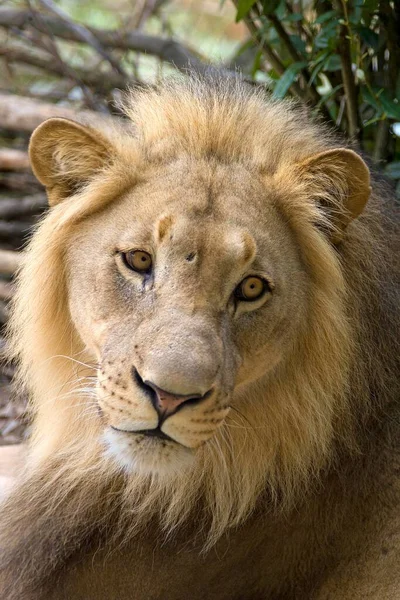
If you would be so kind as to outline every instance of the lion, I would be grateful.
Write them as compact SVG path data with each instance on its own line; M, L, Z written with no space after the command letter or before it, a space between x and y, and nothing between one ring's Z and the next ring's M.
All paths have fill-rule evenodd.
M11 355L18 363L18 387L30 391L32 422L26 470L0 511L0 597L9 600L153 600L392 599L400 595L400 447L398 365L399 302L394 203L390 189L372 174L363 157L291 101L279 101L237 79L219 76L185 78L130 92L124 105L128 119L120 125L95 127L58 118L43 122L31 136L30 153L33 172L46 187L50 208L33 235L20 272L9 332Z

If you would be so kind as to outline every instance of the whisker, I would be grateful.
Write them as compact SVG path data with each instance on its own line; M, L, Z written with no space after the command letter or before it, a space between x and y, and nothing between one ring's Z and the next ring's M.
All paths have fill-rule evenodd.
M78 360L72 357L66 355L62 355L60 354L58 355L54 355L46 360L50 360L56 358L63 358L85 367L89 369L96 370L100 367L98 363L90 364Z

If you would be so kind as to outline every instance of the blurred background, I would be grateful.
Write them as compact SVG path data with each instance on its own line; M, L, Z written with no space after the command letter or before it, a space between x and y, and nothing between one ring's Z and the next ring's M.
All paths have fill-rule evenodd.
M13 277L33 226L46 209L45 192L30 172L27 149L30 134L43 120L52 116L73 117L84 110L93 119L93 112L105 118L121 117L117 102L129 86L152 85L171 75L184 77L189 68L201 74L214 65L269 91L276 98L290 97L307 106L369 156L372 165L388 177L400 198L400 3L396 0L28 0L0 0L0 354L5 348L4 330L13 293ZM0 445L20 442L29 427L26 411L26 399L11 390L15 366L3 361L0 365Z

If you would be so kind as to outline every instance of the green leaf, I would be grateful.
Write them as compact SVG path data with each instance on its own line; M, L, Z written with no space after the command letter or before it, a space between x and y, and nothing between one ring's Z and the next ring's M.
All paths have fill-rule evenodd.
M273 13L278 7L279 6L280 0L263 0L262 4L263 10L263 14L265 15L269 15Z
M362 20L368 27L371 22L373 16L375 12L378 8L380 0L364 0L362 10Z
M318 52L318 53L315 59L311 63L312 70L311 72L311 76L309 81L309 85L312 85L316 78L319 74L321 70L325 69L326 65L329 61L331 54L329 50L322 50Z
M335 18L327 23L321 28L321 30L315 38L314 43L315 47L320 48L331 48L332 50L336 49L337 44L339 40L337 33L337 27L339 24L339 18Z
M303 20L303 15L299 13L291 13L284 17L283 21L288 22L299 22Z
M337 27L340 23L340 19L336 17L332 19L328 22L324 23L322 27L321 28L321 33L325 35L325 36L330 35L336 34Z
M365 86L361 88L363 99L376 109L381 116L383 112L388 118L400 121L400 105L397 99L390 98L386 90L372 86L372 91Z
M306 54L306 43L301 39L299 35L297 35L293 34L289 36L292 43L295 48L300 55L302 55Z
M258 0L239 0L237 8L236 21L237 22L238 22L244 18L248 13L252 7L257 1Z
M287 0L280 0L278 3L276 10L275 8L275 13L278 19L281 21L283 20L287 12L286 1Z
M400 162L392 162L387 165L384 170L386 175L393 179L400 179Z
M366 86L362 86L361 90L363 99L367 104L369 104L375 108L380 109L381 109L381 106L379 102L379 97L374 93Z
M337 12L335 10L331 10L320 15L315 21L315 23L321 24L327 22L325 21L329 21L333 16L337 16Z
M383 91L379 98L383 108L388 117L392 119L400 120L400 104L396 102L388 96L387 92Z
M351 12L349 14L348 20L352 27L357 26L360 22L361 21L362 9L361 5L353 5Z
M329 51L325 50L320 50L312 61L312 66L315 66L321 62L325 62L325 61L330 55Z
M303 62L296 62L292 64L286 69L284 73L280 78L278 82L273 91L273 97L279 99L283 98L288 90L292 84L296 79L298 74L301 70L307 66L307 62L301 61Z
M325 64L324 61L321 61L315 66L311 73L311 76L309 82L308 82L310 86L312 85L316 78L323 69Z
M358 32L361 38L365 43L376 51L379 50L380 46L384 43L384 39L380 39L379 35L375 32L369 28L361 25L355 28Z
M341 61L340 57L336 54L331 54L328 59L324 68L324 70L329 71L336 71L341 69Z

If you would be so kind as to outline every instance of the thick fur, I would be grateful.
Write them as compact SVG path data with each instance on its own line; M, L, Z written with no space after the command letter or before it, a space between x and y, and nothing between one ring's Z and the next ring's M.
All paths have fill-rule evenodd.
M16 600L50 598L188 598L187 585L193 585L192 598L394 598L400 591L400 578L393 556L400 551L399 484L398 334L399 330L396 242L390 195L384 185L374 182L367 207L359 218L348 201L359 193L364 197L369 186L361 162L350 153L326 154L314 164L311 158L341 146L333 136L289 103L274 102L237 81L192 80L132 94L126 104L133 129L104 130L84 158L77 161L76 131L66 126L62 148L53 153L48 129L40 150L54 162L52 180L47 182L52 207L34 234L21 271L10 330L11 355L19 361L19 384L30 391L33 427L26 475L1 510L1 599ZM84 304L77 291L85 238L112 225L132 190L157 179L161 183L150 198L163 218L162 188L186 173L211 186L220 171L219 181L234 181L236 172L254 207L254 228L262 217L262 204L271 203L274 253L287 253L287 265L301 265L304 286L297 310L287 314L295 327L274 365L270 355L253 359L252 348L238 348L252 358L239 384L225 384L231 412L224 413L212 437L195 449L195 460L163 474L129 470L104 449L103 422L94 406L99 398L92 385L98 367L112 379L114 372L90 346L78 303ZM242 338L249 346L259 327L249 316ZM165 570L151 576L153 553ZM194 201L190 195L182 200L182 211ZM160 239L170 224L158 223ZM79 567L83 551L90 554L83 567ZM233 202L231 212L240 221L240 212ZM235 368L226 365L226 382ZM123 355L114 353L113 360L120 364ZM178 553L172 562L165 557ZM152 339L144 351L151 352Z

